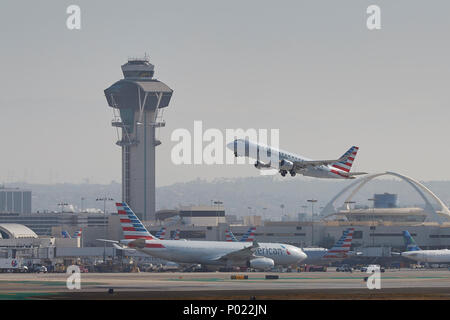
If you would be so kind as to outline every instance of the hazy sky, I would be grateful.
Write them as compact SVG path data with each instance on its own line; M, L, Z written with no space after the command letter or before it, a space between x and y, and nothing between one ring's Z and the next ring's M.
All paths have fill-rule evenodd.
M448 40L450 3L446 1L259 1L16 1L2 0L0 4L0 107L0 133L1 139L0 182L23 180L45 183L90 181L104 183L121 179L120 148L115 145L116 131L111 126L112 113L102 91L123 76L119 67L130 57L142 56L146 51L155 67L155 76L175 90L171 103L164 113L167 126L158 132L163 144L157 148L157 186L194 179L259 175L252 165L242 166L172 165L170 154L175 142L170 141L170 133L179 127L193 130L193 120L202 120L204 128L280 128L280 147L310 158L325 159L338 157L354 144L361 147L353 170L373 172L388 170L395 171L423 180L450 179L448 132L450 117L450 44ZM71 3L81 6L82 30L72 32L66 28L66 9ZM381 6L382 30L370 31L366 28L366 9L371 3Z

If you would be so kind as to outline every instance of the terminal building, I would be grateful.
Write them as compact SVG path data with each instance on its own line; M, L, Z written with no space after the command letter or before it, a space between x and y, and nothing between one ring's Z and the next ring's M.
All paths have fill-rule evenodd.
M32 195L31 191L27 190L22 190L18 188L7 188L3 186L0 186L0 214L3 213L31 214L32 209L31 205L32 201Z

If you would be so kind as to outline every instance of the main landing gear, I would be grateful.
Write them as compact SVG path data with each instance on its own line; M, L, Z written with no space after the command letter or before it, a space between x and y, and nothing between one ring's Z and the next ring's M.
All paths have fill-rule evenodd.
M288 171L284 170L280 170L280 172L281 176L285 177L288 172ZM291 172L290 170L289 172L292 177L296 176L296 172L292 170Z

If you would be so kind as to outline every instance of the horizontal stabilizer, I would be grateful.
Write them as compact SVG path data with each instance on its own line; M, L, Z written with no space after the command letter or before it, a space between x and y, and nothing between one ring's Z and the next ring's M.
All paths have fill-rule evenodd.
M98 241L112 243L118 244L120 242L115 240L101 239L95 239Z
M348 175L351 176L364 175L369 173L363 172L349 172Z

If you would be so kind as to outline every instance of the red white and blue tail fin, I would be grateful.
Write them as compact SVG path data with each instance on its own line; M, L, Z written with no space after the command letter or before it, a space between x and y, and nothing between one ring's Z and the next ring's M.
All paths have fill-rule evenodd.
M231 231L232 230L226 229L225 231L226 241L229 242L236 242L238 241L234 235Z
M120 203L116 203L117 208L120 221L124 236L124 239L138 239L153 240L158 238L151 235L131 209L125 202Z
M167 228L163 227L156 233L156 237L161 240L164 240L165 238L166 233L166 229Z
M79 231L75 231L74 236L74 238L81 238L82 234L82 230L81 227Z
M344 231L342 236L341 237L335 244L332 248L328 250L326 254L325 253L324 258L337 259L342 259L347 257L351 247L351 244L353 237L354 228L349 228Z
M358 147L354 146L353 145L350 149L339 158L340 161L332 163L331 165L333 168L341 170L347 173L351 172L350 171L356 156L359 149Z
M234 232L230 232L232 231L227 229L225 231L225 241L232 242L237 242L237 240L233 233Z
M250 227L246 234L243 235L240 241L243 242L251 242L255 241L255 235L256 227Z

